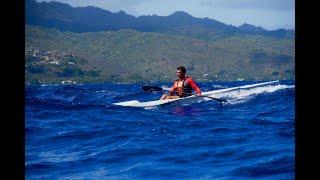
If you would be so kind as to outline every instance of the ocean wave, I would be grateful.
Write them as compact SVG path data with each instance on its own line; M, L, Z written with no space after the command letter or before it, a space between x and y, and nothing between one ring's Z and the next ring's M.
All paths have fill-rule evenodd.
M88 177L95 179L196 179L204 178L211 179L263 178L268 179L293 179L294 175L295 109L294 105L295 95L295 85L286 84L248 89L243 89L217 94L217 98L225 98L231 103L221 104L212 100L182 104L177 103L148 109L121 107L111 104L116 102L136 99L142 101L159 99L163 92L155 93L144 92L139 84L101 84L103 85L61 86L44 86L30 87L26 88L25 111L26 150L25 154L26 179L36 179L40 178L49 179L69 178L82 179ZM211 90L214 85L220 85L216 83L203 83L201 88ZM224 87L232 87L244 82L220 83Z

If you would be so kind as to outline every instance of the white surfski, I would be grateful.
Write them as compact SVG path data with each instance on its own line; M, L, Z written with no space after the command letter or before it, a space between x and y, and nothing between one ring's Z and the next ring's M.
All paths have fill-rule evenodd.
M149 107L161 105L171 103L175 101L191 102L202 101L203 99L211 97L214 98L217 94L240 89L245 89L252 88L260 86L268 85L276 83L280 83L279 82L277 79L276 81L272 81L261 83L254 84L241 86L234 87L216 90L204 92L202 92L202 95L205 95L201 97L195 95L187 96L189 97L175 99L161 100L157 100L151 101L141 102L137 100L126 101L124 102L112 103L115 105L131 107ZM203 97L206 96L208 97Z

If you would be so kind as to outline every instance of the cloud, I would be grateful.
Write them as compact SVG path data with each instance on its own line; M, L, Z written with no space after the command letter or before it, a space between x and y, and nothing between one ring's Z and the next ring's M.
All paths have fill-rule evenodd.
M142 3L149 0L35 0L39 2L45 1L46 2L52 1L56 1L69 4L70 5L74 7L80 7L93 6L105 9L111 11L115 11L126 10L130 9L131 6L141 3Z
M274 10L285 11L290 10L294 10L295 6L295 4L294 0L203 0L199 3L203 6L208 6L214 8L238 9L259 9Z
M171 0L150 0L133 6L136 15L156 14L163 16L169 15L176 11L184 11L195 17L203 18L206 17L217 20L224 23L238 26L244 23L248 23L268 29L289 28L287 27L294 28L295 15L294 8L292 1L282 0L274 1L276 0L200 0L202 1L188 0L178 0L173 1Z
M162 1L156 0L150 0L148 1L142 2L133 6L134 9L138 15L153 14L164 16L170 15L176 11L184 11L188 13L192 13L193 9L197 9L198 4L196 1L192 0L173 0L175 1L169 0L160 0Z

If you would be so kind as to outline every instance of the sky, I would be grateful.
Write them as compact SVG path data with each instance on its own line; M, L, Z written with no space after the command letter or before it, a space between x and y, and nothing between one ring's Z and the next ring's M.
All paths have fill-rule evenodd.
M176 11L184 11L194 17L203 18L207 17L229 25L239 26L245 23L262 27L268 30L273 30L281 28L290 29L295 29L295 0L54 0L56 1L66 3L74 7L78 7L95 6L113 12L125 11L126 13L137 17L143 15L150 15L167 16L174 13ZM37 0L38 2L47 1L53 1L51 0Z

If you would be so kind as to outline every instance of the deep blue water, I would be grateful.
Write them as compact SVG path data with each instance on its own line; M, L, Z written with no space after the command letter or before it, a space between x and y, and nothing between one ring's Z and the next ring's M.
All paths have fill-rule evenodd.
M190 104L182 104L176 103L149 109L121 107L115 106L111 103L136 99L141 100L152 100L160 98L162 92L147 93L141 89L142 84L115 84L26 86L25 115L25 134L26 145L25 158L26 179L287 179L295 179L295 93L294 82L285 81L275 85L245 90L230 92L220 95L220 98L225 98L230 101L222 105L213 100ZM232 82L230 83L198 83L202 90L206 91L247 84L251 84L255 82Z

